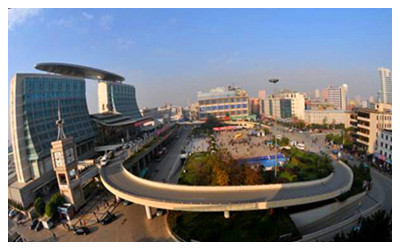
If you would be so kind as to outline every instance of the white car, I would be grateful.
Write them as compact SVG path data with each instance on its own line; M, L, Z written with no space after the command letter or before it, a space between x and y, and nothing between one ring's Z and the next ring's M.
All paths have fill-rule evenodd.
M102 168L103 167L107 165L108 163L108 159L107 155L105 155L101 158L100 163Z

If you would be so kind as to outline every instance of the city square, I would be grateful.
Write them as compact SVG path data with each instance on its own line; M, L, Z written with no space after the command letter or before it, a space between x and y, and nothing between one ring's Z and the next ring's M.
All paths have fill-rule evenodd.
M391 42L392 9L31 9L9 8L8 161L8 242L105 242L392 242L392 127L392 65L391 48L379 55L377 48ZM360 46L341 32L342 28L361 37L370 47ZM289 29L288 37L273 29L267 16L283 29ZM307 33L313 31L313 36L293 38L299 32L295 26ZM371 29L363 24L366 14L374 25ZM36 31L31 43L21 44L31 33ZM375 40L374 32L382 32L382 40ZM322 39L333 49L320 48ZM94 37L90 44L79 35ZM300 50L291 51L297 38ZM314 41L315 51L304 44ZM15 19L24 15L29 24ZM32 56L24 60L25 51L31 51ZM355 54L342 53L342 46ZM54 20L47 25L38 25L46 20ZM266 36L271 29L277 37ZM302 61L292 59L297 52ZM331 27L327 35L323 25ZM334 43L339 38L347 42ZM89 59L81 58L86 53Z

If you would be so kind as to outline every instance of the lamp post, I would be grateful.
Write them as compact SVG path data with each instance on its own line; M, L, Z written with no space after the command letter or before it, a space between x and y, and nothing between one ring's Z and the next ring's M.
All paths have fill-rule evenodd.
M275 135L275 156L274 169L274 173L275 179L277 176L277 135ZM269 82L273 84L273 95L275 91L275 87L276 83L280 80L275 78L276 79L269 79ZM277 125L276 114L276 102L275 104L274 102L273 107L275 110L274 114L275 122L275 129Z

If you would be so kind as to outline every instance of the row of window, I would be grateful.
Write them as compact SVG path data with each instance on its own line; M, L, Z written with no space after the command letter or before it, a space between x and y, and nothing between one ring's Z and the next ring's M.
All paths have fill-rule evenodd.
M226 116L228 112L230 116L231 115L244 115L249 113L245 110L237 110L237 111L221 112L212 112L211 114L215 116ZM200 116L201 118L206 117L208 113L201 113Z
M247 103L243 103L245 104L226 105L210 106L200 107L200 111L207 111L222 110L226 110L242 108L247 108Z
M216 104L228 103L243 102L247 102L248 100L248 98L227 98L223 99L219 99L205 100L201 100L199 101L199 105Z
M133 86L129 86L120 84L115 84L113 85L109 85L111 91L111 87L113 92L119 95L120 94L127 94L127 93L131 94L135 94L135 88Z
M29 102L41 100L55 99L71 97L71 96L78 97L85 97L85 92L79 92L81 91L77 92L44 92L29 94L25 94L22 98L22 100L24 103ZM73 95L71 94L74 93Z
M30 91L51 90L53 89L58 90L72 90L77 89L84 90L85 88L85 80L71 79L47 78L33 78L29 77L24 79L23 84L24 89Z
M388 139L389 141L389 136L387 135L383 135L385 134L381 133L381 139L384 139L385 136L387 141ZM392 136L390 136L390 141L392 141Z

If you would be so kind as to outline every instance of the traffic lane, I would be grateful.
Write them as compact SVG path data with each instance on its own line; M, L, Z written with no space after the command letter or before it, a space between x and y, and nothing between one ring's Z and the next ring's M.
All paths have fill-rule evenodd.
M226 190L222 191L218 190L213 191L203 190L188 190L181 191L157 187L147 184L137 183L124 171L122 171L121 167L107 168L103 177L107 183L111 185L115 188L132 195L133 196L146 197L150 199L163 200L180 203L180 202L213 203L224 203L235 202L239 203L270 200L280 200L305 197L312 195L317 195L333 191L343 187L350 181L350 177L344 167L338 165L334 162L335 173L334 178L326 185L322 185L292 189L261 190L251 191L244 190L234 191Z
M380 187L382 190L380 194L379 193L375 195L371 194L372 197L380 200L382 207L383 208L388 212L392 210L392 180L385 176L381 174L376 170L375 169L371 169L371 174L373 182L372 184L374 188L375 184L376 185Z
M180 137L179 139L175 139L167 149L168 150L164 158L159 162L152 162L150 166L154 171L150 179L156 181L163 182L163 180L167 182L168 180L168 176L171 171L175 171L175 167L180 164L180 151L182 147L186 144L186 139L189 133L189 132L185 130L181 130Z

